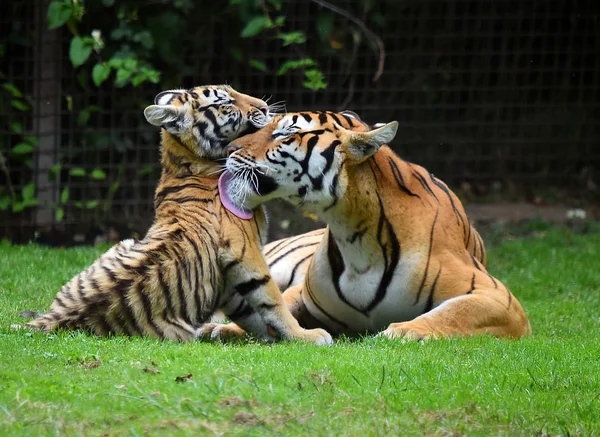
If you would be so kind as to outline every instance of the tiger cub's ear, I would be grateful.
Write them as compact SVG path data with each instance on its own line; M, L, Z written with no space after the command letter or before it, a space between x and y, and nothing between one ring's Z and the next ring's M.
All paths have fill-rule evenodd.
M182 106L177 106L172 104L176 99L181 103L187 102L187 98L185 90L170 90L159 93L154 100L155 104L147 107L144 111L144 115L148 122L155 126L161 126L171 133L176 133L180 132L182 127L185 111Z
M150 105L144 109L144 116L149 123L155 126L161 126L171 133L178 133L181 129L182 123L185 113L182 109L183 108L172 105Z
M394 121L368 131L362 132L346 131L346 138L344 142L345 149L348 155L355 160L362 161L377 152L382 145L390 143L396 135L398 127L398 123Z

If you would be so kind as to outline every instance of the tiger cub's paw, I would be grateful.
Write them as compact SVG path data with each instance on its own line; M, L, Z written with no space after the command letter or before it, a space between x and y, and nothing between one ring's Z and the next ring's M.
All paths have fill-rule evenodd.
M298 339L318 345L329 345L333 344L333 340L331 335L323 329L318 328L316 329L306 329L301 336L298 337Z
M246 332L236 324L204 323L197 331L197 338L204 339L227 341L239 338L246 336Z
M418 323L404 322L400 323L393 323L385 330L379 333L378 336L385 336L391 339L401 339L411 341L423 341L431 339L437 339L437 335L428 327L419 325Z

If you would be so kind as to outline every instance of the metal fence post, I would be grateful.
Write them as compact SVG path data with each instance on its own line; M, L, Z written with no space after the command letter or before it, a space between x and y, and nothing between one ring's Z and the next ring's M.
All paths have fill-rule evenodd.
M35 164L35 179L37 199L40 203L35 212L35 227L46 226L54 223L53 211L51 203L58 200L58 185L56 181L50 181L48 175L50 168L57 162L60 138L60 83L61 61L61 34L59 30L49 30L47 24L47 10L50 0L36 2L35 15L36 24L34 53L35 57L33 103L33 130L39 141Z

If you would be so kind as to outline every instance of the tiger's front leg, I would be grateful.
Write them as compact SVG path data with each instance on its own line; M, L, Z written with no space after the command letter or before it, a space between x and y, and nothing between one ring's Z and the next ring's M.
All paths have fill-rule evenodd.
M481 334L489 334L499 337L511 337L516 338L531 334L531 328L528 320L521 305L506 288L502 289L475 289L469 294L457 296L449 299L430 311L410 321L390 324L388 328L379 334L392 338L403 338L409 340L415 340L436 339L451 336L465 336Z
M222 308L225 314L238 325L222 325L210 323L202 326L202 336L221 339L226 339L243 335L243 331L247 331L262 339L269 341L281 339L290 340L297 339L321 345L332 344L331 334L322 329L303 329L290 312L279 289L271 277L260 252L251 257L247 252L244 259L253 260L252 266L245 261L237 263L229 269L227 283L227 294L231 296Z

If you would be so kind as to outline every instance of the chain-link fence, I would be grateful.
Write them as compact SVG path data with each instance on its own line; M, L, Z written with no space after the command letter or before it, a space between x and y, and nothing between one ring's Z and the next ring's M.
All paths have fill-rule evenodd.
M197 1L185 28L173 37L181 38L181 54L186 64L175 79L182 87L227 82L245 93L286 101L288 109L353 109L369 122L398 120L402 127L393 147L402 157L421 164L446 181L465 198L480 198L545 196L546 200L597 200L596 184L600 181L600 7L596 0L404 0L379 2L354 0L324 2L304 0L282 1L287 27L317 36L326 26L329 34L310 38L299 47L284 46L272 38L259 36L240 42L240 21L223 13L221 2ZM152 218L152 194L159 175L157 130L145 123L141 111L165 85L117 88L111 85L90 86L89 76L73 68L68 58L68 36L65 31L46 30L47 0L0 0L0 37L3 42L2 79L16 86L30 106L28 111L12 101L21 99L5 86L0 106L0 183L0 236L24 241L42 229L85 230L111 225L143 231ZM317 60L329 86L316 92L302 86L302 74L277 75L277 65L305 54ZM94 24L101 28L112 16L98 16ZM240 54L251 53L255 62L239 62ZM381 38L380 46L367 32ZM385 57L382 75L375 80Z

